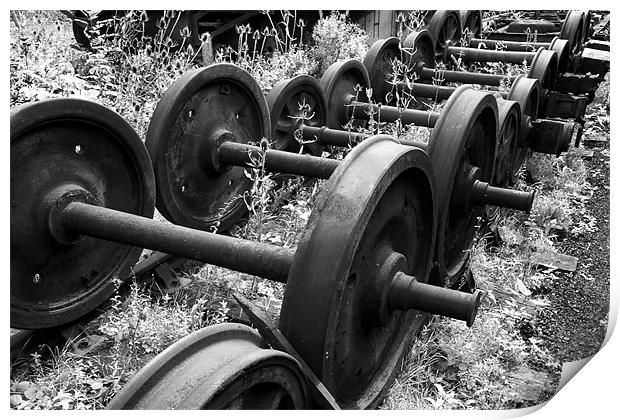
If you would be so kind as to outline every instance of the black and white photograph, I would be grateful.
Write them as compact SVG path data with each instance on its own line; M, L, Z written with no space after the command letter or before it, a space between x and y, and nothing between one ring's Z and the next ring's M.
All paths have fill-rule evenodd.
M563 392L601 396L587 401L601 411L616 404L608 388L617 385L617 347L604 349L616 322L618 302L610 288L610 73L611 53L610 10L535 9L516 3L483 10L395 10L405 3L362 3L356 7L393 7L386 10L320 10L312 3L287 3L291 10L271 9L257 1L258 10L172 10L174 2L153 10L59 10L53 3L37 10L9 9L10 194L10 294L10 413L19 410L377 410L415 410L407 416L434 410L517 416L548 408L542 418L553 415L551 399ZM560 405L568 416L587 402L564 396ZM596 364L596 379L583 379L600 350L608 362Z

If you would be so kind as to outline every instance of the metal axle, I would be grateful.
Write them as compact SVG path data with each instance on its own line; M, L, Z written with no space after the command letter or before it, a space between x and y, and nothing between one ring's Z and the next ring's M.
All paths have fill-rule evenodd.
M328 179L337 167L339 162L333 159L329 159L303 154L299 154L271 149L262 150L260 147L246 144L231 142L223 142L218 149L218 154L221 164L228 165L250 167L254 165L251 156L259 156L264 153L264 166L267 171L272 172L278 172L322 179Z
M392 106L383 106L355 101L351 101L349 108L352 117L358 119L368 120L370 113L377 115L377 119L383 122L394 122L400 119L403 124L413 124L425 127L434 127L441 113L408 109L402 109Z
M156 221L152 219L81 202L71 202L64 207L58 221L62 229L78 234L163 252L223 267L283 283L287 281L288 273L294 257L295 250L212 233Z
M62 243L79 241L83 235L164 252L250 274L279 282L286 283L295 255L295 250L216 234L160 222L148 218L114 210L88 203L95 200L89 192L73 185L57 189L45 201L50 208L48 219L51 234ZM413 279L399 271L385 293L398 299L389 306L389 311L414 309L431 313L445 315L464 320L470 325L475 315L472 311L471 301L478 296L439 287L424 284L402 290L400 278L404 276ZM437 300L436 305L429 300Z
M491 186L486 182L472 179L473 183L469 185L464 185L460 191L468 196L471 201L467 202L458 201L456 211L462 210L469 211L470 206L478 206L491 205L529 212L532 207L534 196L534 192L526 192ZM318 127L300 126L305 139L315 139L318 143L326 145L349 146L353 141L358 143L369 136L356 133L350 133L345 131L329 129L325 127L316 128ZM422 143L410 140L400 140L402 145L426 149L427 145Z
M470 199L474 205L489 205L503 207L530 212L533 204L534 196L534 191L528 192L496 187L490 185L486 182L479 181L475 181L471 191Z
M331 129L325 126L321 127L318 127L303 125L299 127L303 136L304 140L315 140L322 145L328 145L340 147L347 147L352 144L356 144L370 137L370 135L360 133L341 130Z
M449 82L467 83L494 86L500 86L502 82L508 80L511 84L516 78L516 76L505 76L493 74L488 74L472 72L441 70L438 71L430 68L422 68L417 75L423 80L431 80L436 77L440 76L443 81Z
M317 127L302 125L299 127L305 140L316 140L319 144L343 147L347 147L351 144L356 144L372 136L371 135L327 128L328 127ZM429 144L413 140L398 139L398 142L404 146L415 147L425 150Z
M474 48L455 47L449 46L446 50L446 58L452 56L460 58L465 62L503 62L517 64L525 62L529 65L531 64L536 53L534 52L506 51L490 50Z
M552 91L546 91L545 99L540 115L550 118L576 118L578 122L582 122L585 111L586 98ZM407 84L402 83L397 85L397 87L415 96L440 100L447 100L456 89L455 87L439 86L421 83L413 83ZM544 124L559 125L565 127L567 131L573 122L561 122L550 120ZM509 92L498 92L503 99L508 99ZM563 130L555 129L558 131L558 135L562 135ZM557 153L556 149L552 149L553 154ZM562 151L566 146L561 146ZM538 140L532 143L537 144ZM549 150L547 145L545 150Z
M440 86L428 84L420 83L412 83L408 84L403 82L399 82L396 86L398 89L416 96L428 98L432 98L438 100L446 100L453 94L457 87Z
M486 35L488 39L497 40L501 40L519 42L524 42L535 38L537 42L551 42L553 38L559 36L559 32L543 33L536 33L514 32L492 32L484 35Z
M528 192L498 187L491 186L488 182L480 181L480 169L474 166L469 166L466 172L466 175L461 178L454 190L451 203L451 211L466 214L470 212L472 207L486 205L504 207L523 211L530 212L532 207L535 193L532 191Z
M539 48L543 48L548 49L552 43L548 42L537 42L515 41L506 41L475 38L469 39L469 48L478 48L482 43L487 49L496 50L500 49L508 51L516 51L535 52Z
M390 290L388 300L388 305L391 310L397 309L414 308L422 311L461 320L466 322L468 327L471 327L477 314L481 299L481 294L480 290L476 290L473 294L465 293L455 290L442 288L423 283L418 282L416 278L405 274L399 271L394 277L390 286Z

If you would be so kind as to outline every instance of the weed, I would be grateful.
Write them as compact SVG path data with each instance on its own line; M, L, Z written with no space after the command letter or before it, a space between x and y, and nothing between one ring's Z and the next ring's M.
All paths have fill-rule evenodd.
M166 11L157 20L155 24L157 29L153 38L146 35L147 20L156 18L149 16L149 11L128 11L126 14L99 21L93 30L91 42L92 50L85 62L87 70L86 79L102 86L98 96L102 103L114 109L131 123L143 139L154 110L161 97L173 81L188 70L195 67L201 52L194 50L189 41L190 34L186 26L180 28L180 12Z
M411 352L402 365L402 372L384 403L383 408L426 408L431 409L510 408L520 404L513 373L532 367L549 373L560 368L540 338L534 316L549 304L538 295L557 279L551 270L537 271L530 261L533 250L554 249L561 230L576 236L595 229L595 219L584 210L591 188L585 180L585 167L576 151L571 151L560 159L534 155L527 168L538 192L533 213L528 219L504 213L497 223L505 243L488 251L485 238L477 241L471 251L471 268L485 296L474 328L466 329L462 323L438 317L411 344ZM88 327L88 333L102 335L103 350L95 354L77 354L70 343L47 358L42 350L32 355L32 364L12 370L10 407L24 409L101 409L136 371L167 346L203 326L223 322L231 317L228 296L233 289L260 298L260 305L277 314L284 292L284 286L207 264L187 273L187 286L159 296L132 283L128 297L114 296L111 310ZM47 97L77 94L105 103L129 120L143 137L159 97L175 79L196 65L201 54L210 55L209 51L192 50L187 41L188 32L178 26L179 14L167 13L157 22L158 31L154 39L143 36L148 13L132 12L101 23L91 35L92 52L65 47L72 36L65 19L53 12L17 12L22 25L11 28L11 105ZM331 63L346 58L363 58L368 48L368 36L339 13L334 13L313 27L312 44L303 45L304 37L310 29L291 12L282 12L279 22L272 20L270 29L254 30L246 25L238 27L238 48L215 51L215 62L233 62L248 70L266 93L281 80L300 74L320 76ZM247 223L232 229L232 235L286 247L295 247L324 181L305 181L298 177L284 178L265 173L264 158L268 145L263 142L262 154L252 157L252 167L246 171L254 186L244 198L250 211ZM350 122L344 129L365 134L385 133L420 141L429 141L429 128L381 121L381 107L369 114L369 123L364 129ZM387 99L402 111L412 106L425 106L436 111L442 108L437 100L425 101L394 89ZM426 12L402 12L397 15L398 35L403 39L409 31L418 29L427 18ZM390 84L415 82L403 60L394 60ZM524 72L523 65L490 65L480 70L510 76ZM592 129L609 130L609 120L604 113L591 122ZM347 149L330 151L335 159L345 157ZM440 68L433 83L446 84ZM178 31L173 42L167 38L172 30ZM269 44L276 45L272 53L265 54ZM358 88L358 97L372 96ZM466 68L456 56L454 66ZM62 42L45 42L49 38L58 38Z
M414 31L419 31L423 26L427 24L432 14L425 10L417 11L398 11L395 15L395 22L398 28L396 35L403 42L409 34Z
M28 102L51 98L78 95L91 98L97 95L98 87L79 77L73 64L81 54L78 50L66 47L69 43L72 36L60 14L54 11L13 11L20 23L19 27L11 25L10 50L10 105L13 106ZM48 42L53 38L58 42Z
M350 23L346 14L336 12L332 12L329 16L318 21L313 30L312 37L313 46L311 50L311 56L317 67L316 75L321 76L330 65L339 60L354 59L363 60L368 50L369 37L367 33L357 26Z

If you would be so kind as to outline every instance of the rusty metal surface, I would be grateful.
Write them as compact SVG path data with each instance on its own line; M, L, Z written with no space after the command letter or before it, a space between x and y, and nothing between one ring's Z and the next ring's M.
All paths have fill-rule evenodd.
M549 42L536 42L524 40L525 41L517 41L499 40L476 38L471 38L468 42L469 48L479 48L482 46L489 49L494 50L518 51L531 52L535 52L539 47L548 48L550 44Z
M444 49L445 53L441 58L443 62L449 62L451 57L460 58L464 63L479 62L502 62L518 64L525 62L530 64L535 54L530 52L510 51L503 51L475 48L455 47L451 46Z
M359 60L351 59L343 61L339 61L333 64L329 67L321 78L320 83L326 98L328 112L327 127L334 129L342 129L346 124L350 122L347 104L352 100L367 102L366 89L370 87L370 80L368 72L364 66ZM352 121L352 126L365 126L365 121Z
M492 86L499 86L507 81L513 84L517 77L513 76L462 71L444 70L440 71L422 66L418 64L418 69L417 73L421 80L430 81L438 77L447 82L454 82L485 85ZM531 64L526 77L539 80L544 91L539 92L542 100L547 91L555 89L558 79L558 56L556 52L539 48L538 51L531 56ZM428 88L420 88L421 94L428 94ZM437 91L436 93L444 96L448 95L448 91ZM496 53L495 51L475 50L487 54ZM409 64L416 67L414 62Z
M610 68L611 58L610 51L599 50L591 48L585 48L576 62L576 70L581 73L590 73L594 75L598 75L599 79L603 79Z
M414 309L423 311L432 314L440 315L449 317L453 319L465 321L468 327L472 327L480 305L481 295L481 291L477 290L473 293L468 293L419 282L413 277L400 272L395 275L390 287L390 291L388 305L393 309Z
M425 69L432 71L435 66L435 50L434 45L435 43L432 34L426 29L415 31L409 34L403 43L403 49L408 56L409 56L407 64L410 69L419 76L421 71Z
M225 232L248 211L242 196L251 186L252 181L246 177L243 168L232 167L213 172L204 166L209 160L213 149L217 149L218 132L226 131L239 143L257 142L270 136L270 120L266 101L257 83L245 70L230 64L218 64L188 72L175 81L165 93L154 112L147 134L146 145L152 160L157 184L157 208L172 223L207 231L214 226L218 226L218 231Z
M355 131L348 131L331 129L326 127L316 127L302 126L300 127L302 135L305 140L315 140L319 143L325 145L329 145L343 147L353 146L369 137L369 135L360 133Z
M541 115L548 118L573 118L579 120L583 120L585 116L585 112L588 99L586 95L578 95L580 96L557 92L549 92L545 98Z
M481 33L482 27L482 23L483 19L481 10L460 10L461 26L463 35L467 33L470 37L471 36L479 37Z
M441 86L423 83L400 83L399 88L417 97L430 98L434 99L438 101L444 100L449 98L456 89L456 87L448 86Z
M312 127L321 127L327 125L327 102L320 84L315 78L307 75L301 75L278 83L266 96L271 120L271 140L274 144L274 148L297 153L301 147L300 143L295 139L295 131L301 124ZM304 145L304 150L314 155L320 156L324 148L317 143Z
M157 356L143 368L119 391L106 408L111 409L309 409L310 402L306 379L297 361L292 357L281 351L266 349L260 336L256 331L242 324L221 324L201 329L176 342Z
M513 157L512 168L512 184L518 179L519 172L525 160L530 153L527 142L532 123L539 116L539 99L541 94L541 90L539 81L535 79L518 76L512 86L507 97L508 100L516 101L521 106L521 124L519 140L517 149Z
M534 56L530 66L527 78L536 79L540 82L541 94L543 94L542 89L551 90L555 89L558 75L558 61L559 57L555 51L545 50L540 48Z
M532 130L530 130L528 141L528 145L533 151L541 153L552 154L557 156L569 150L570 144L575 132L578 128L578 124L573 122L560 121L545 119L538 119L533 124Z
M141 253L141 249L89 238L78 237L64 244L56 241L46 223L48 215L47 198L59 188L72 184L88 189L96 202L128 213L152 217L154 210L154 179L149 159L142 142L128 123L116 113L93 102L77 99L56 99L27 105L11 113L11 324L14 328L33 329L49 328L71 322L92 311L114 293L113 278L127 276Z
M505 52L511 57L520 57L515 53L520 52L527 54L524 56L531 63L532 56L526 55L535 53L540 48L548 49L557 53L559 61L558 70L561 73L567 71L570 61L571 55L568 41L555 37L550 43L536 42L526 42L504 41L481 39L470 39L468 45L469 49L478 49L482 51L499 52ZM515 60L518 65L524 60ZM501 59L501 61L509 61Z
M457 204L468 201L465 197L469 192L467 185L470 171L474 168L479 168L481 181L490 182L493 175L498 131L498 112L496 98L490 92L477 91L468 86L460 86L446 103L432 133L429 143L429 155L433 161L437 177L438 205L438 236L436 244L433 280L438 285L450 285L458 281L467 266L469 255L468 249L472 246L478 221L484 214L484 207L468 207Z
M397 59L402 63L406 62L404 55L406 54L401 50L399 38L394 37L378 40L372 45L363 59L363 63L369 75L373 95L372 99L378 102L388 104L393 101L394 96L390 98L386 96L392 91L392 84L389 82L394 82L393 69L393 64Z
M444 56L449 45L454 44L460 41L462 35L461 26L461 16L458 10L437 10L430 20L427 28L432 35L435 42L435 49L436 58L442 57Z
M525 41L532 38L532 33L514 32L508 32L499 30L491 32L483 33L483 35L490 39L498 40L517 41ZM550 33L539 33L536 37L537 41L542 42L549 42L555 37L560 34L556 32L552 32Z
M519 102L497 98L498 106L498 118L499 126L495 168L492 185L502 187L514 185L512 177L513 171L512 165L514 156L517 152L519 145L521 125L521 108Z
M379 105L353 101L348 109L348 111L353 118L360 120L368 120L372 112L375 121L382 122L394 122L400 119L404 125L412 124L425 127L434 127L439 117L440 113L436 112L411 109L402 109L397 107L384 105L379 107Z
M565 40L566 39L555 38L551 43L548 49L551 51L555 51L558 55L558 73L563 73L569 70L569 67L571 63L571 53L569 41Z
M523 19L514 21L508 24L507 31L512 32L529 32L548 33L556 31L559 29L559 25L557 25L552 22L546 20L538 19Z
M560 93L584 94L588 96L588 103L590 103L594 98L595 93L605 74L600 75L592 74L585 74L565 73L559 80L557 88Z
M587 17L585 12L576 10L570 10L567 15L560 29L560 38L568 41L569 45L569 49L572 55L578 54L583 48L584 37L587 35L587 30L586 25L589 25L586 21Z
M315 403L324 408L339 410L340 408L336 401L326 388L285 337L267 318L266 314L257 306L242 295L234 292L233 296L246 313L252 324L259 332L264 340L266 340L273 349L282 351L294 357L299 363L304 373L309 380L310 392Z
M426 279L429 273L435 232L436 213L432 165L425 152L416 148L403 147L388 136L374 136L356 146L336 170L319 196L299 245L288 280L280 318L280 329L287 338L329 390L342 408L370 408L379 403L393 381L410 337L422 324L427 316L415 311L390 313L387 320L379 319L378 309L387 289L373 274L371 268L385 257L387 250L392 249L407 257L407 272L419 279Z
M535 193L532 191L522 191L492 186L485 182L475 181L471 192L470 198L472 205L487 205L496 206L529 212L531 211Z
M486 85L491 86L499 86L506 80L510 82L514 80L514 76L491 74L473 72L446 70L438 70L423 68L419 74L421 79L426 81L430 81L434 78L440 77L446 82L455 82Z
M64 230L107 240L115 244L131 244L212 264L282 282L286 281L294 250L287 248L206 232L162 222L94 205L72 201L63 208L58 222Z
M219 146L218 151L219 158L221 162L231 165L250 167L254 165L256 161L260 161L264 162L264 167L266 171L298 175L323 179L329 178L339 163L337 160L271 149L263 150L259 147L233 142L224 142Z

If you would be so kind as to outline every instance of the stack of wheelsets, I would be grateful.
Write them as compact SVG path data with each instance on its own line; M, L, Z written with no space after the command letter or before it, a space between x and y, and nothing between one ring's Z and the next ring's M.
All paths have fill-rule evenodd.
M297 153L299 137L323 146L351 145L365 137L340 129L351 120L360 125L377 106L359 96L370 83L364 66L357 60L335 63L319 82L304 75L281 83L265 98L250 74L231 64L219 64L186 73L169 88L155 110L144 144L123 118L101 105L78 99L57 99L27 105L11 113L11 326L38 329L67 324L94 310L114 293L113 278L127 275L144 247L287 283L279 324L284 339L296 352L295 356L269 348L263 337L244 325L229 324L203 329L176 343L138 373L114 399L109 408L305 408L313 405L348 408L371 408L380 402L392 382L408 344L430 314L438 314L473 323L480 303L480 291L465 292L453 289L465 271L476 227L489 205L530 211L534 193L509 190L514 158L503 149L519 145L520 103L465 86L454 90L440 113L382 107L378 111L388 119L434 127L428 142L404 141L381 135L364 138L342 161ZM214 224L226 232L245 212L242 196L250 186L243 170L259 156L266 170L329 179L318 199L296 250L210 233ZM251 145L265 139L275 140L276 150ZM155 206L171 223L152 221Z

